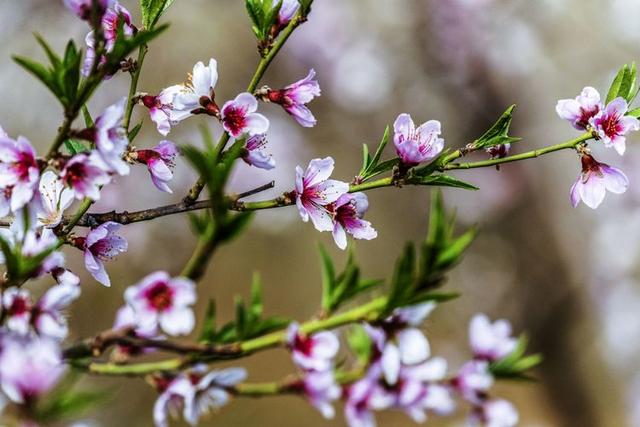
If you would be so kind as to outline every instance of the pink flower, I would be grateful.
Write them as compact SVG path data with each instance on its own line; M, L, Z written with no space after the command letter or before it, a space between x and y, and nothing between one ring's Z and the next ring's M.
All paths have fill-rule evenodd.
M413 306L396 309L393 314L386 319L377 327L365 326L373 342L377 352L386 382L391 385L396 384L402 367L421 364L430 357L430 345L423 333L417 328L435 307L434 303L428 302Z
M312 336L308 336L299 331L299 325L294 322L289 327L287 333L287 343L292 352L292 357L295 364L304 370L323 371L330 369L333 365L333 361L339 349L339 343L338 339L334 333L327 331L318 333Z
M41 177L39 185L40 199L41 203L37 214L38 224L50 228L54 228L59 225L62 220L64 211L70 206L74 198L74 193L69 188L65 188L61 179L53 171L46 171Z
M141 102L149 109L151 120L156 123L157 129L159 133L165 136L170 132L172 126L190 115L190 111L181 112L176 110L173 103L176 96L185 90L185 85L174 85L164 89L156 96L146 95L141 98Z
M112 329L116 330L125 329L131 329L130 334L138 338L163 339L156 327L146 330L136 325L137 321L135 313L131 307L127 305L123 305L116 313L116 317ZM125 360L132 356L154 352L156 348L141 348L136 346L132 346L124 344L121 344L116 347L116 352L114 355L114 360Z
M482 398L494 383L494 379L489 370L489 363L485 360L472 360L465 363L459 370L453 381L453 385L463 398L472 403L477 404L482 401Z
M487 360L492 362L503 358L513 352L517 345L517 339L511 336L512 332L510 323L506 320L501 319L491 323L488 317L483 314L476 314L472 319L469 326L469 335L470 345L476 358Z
M300 6L299 0L283 0L279 12L278 17L278 21L277 25L280 30L284 28L293 18L298 10ZM280 0L273 0L272 7L276 6Z
M163 102L167 109L169 117L170 123L174 124L189 117L195 113L204 113L218 117L219 115L219 108L215 101L215 87L218 79L217 64L216 60L211 58L207 67L203 62L199 62L194 65L191 76L186 84L174 86L165 89L166 93ZM169 102L172 93L173 95L173 101Z
M152 149L145 149L137 150L135 158L138 162L146 164L150 173L152 181L159 190L169 193L173 193L168 184L173 178L173 174L172 170L175 165L173 161L175 157L179 154L179 150L173 142L167 140L163 140Z
M305 78L294 83L280 90L267 90L266 94L264 98L269 101L281 105L302 127L313 127L316 123L316 119L306 105L308 103L321 94L320 86L315 78L316 72L312 69Z
M111 221L100 225L92 230L84 237L79 237L75 238L75 246L83 250L85 267L98 282L108 287L110 286L110 279L107 273L103 262L112 258L121 253L126 252L128 245L126 240L116 233L122 225Z
M107 52L111 52L116 43L118 28L122 22L123 36L130 37L137 31L136 27L132 24L132 17L128 10L116 0L110 0L104 15L103 13L101 22L104 38L106 43L105 47ZM92 69L95 58L95 37L93 31L87 34L85 40L87 45L87 49L85 57L85 61L82 70L82 74L88 76ZM99 59L99 64L104 64L107 58L103 57Z
M89 155L82 153L75 155L69 160L65 164L60 177L65 186L71 189L76 199L82 199L86 196L94 201L100 199L100 187L110 182L111 179L103 167L101 161L97 158L97 154L94 152Z
M75 300L80 296L81 291L79 286L75 284L60 284L52 287L42 296L33 310L32 319L33 326L35 330L39 335L49 337L58 340L62 340L67 336L68 332L67 321L63 311Z
M607 190L615 194L622 194L627 190L629 183L628 178L620 169L606 165L597 161L589 154L583 154L581 158L582 167L582 171L578 178L571 188L570 193L572 205L576 208L581 200L592 209L596 209L603 201Z
M323 159L316 158L310 161L310 162L305 172L300 166L296 166L296 182L295 186L296 196L296 202L298 209L303 221L307 222L310 218L317 230L322 231L332 231L334 227L333 219L326 206L338 200L338 198L349 191L349 184L340 181L328 179L333 171L334 167L334 160L330 156Z
M258 107L258 102L254 96L247 91L238 95L234 100L225 102L221 110L221 117L223 126L230 136L237 138L245 134L251 136L266 133L269 127L269 122L266 117L256 112Z
M374 363L369 368L364 377L348 386L346 390L346 399L344 407L344 412L347 423L350 427L376 427L375 417L373 411L391 408L396 403L396 396L391 393L380 384L381 368L378 363Z
M230 368L206 373L206 366L198 365L188 372L180 374L172 378L155 378L156 384L161 392L154 406L153 415L156 427L168 427L168 417L169 413L175 416L181 409L184 420L192 426L197 425L200 418L212 409L217 409L223 406L228 402L230 397L229 390L245 379L247 375L245 370L241 368Z
M590 122L593 126L599 137L603 142L606 147L613 147L620 156L624 154L626 146L626 134L631 131L636 131L640 129L640 122L637 118L625 115L628 109L628 104L624 98L619 97L611 101L600 114L592 118Z
M57 342L46 338L35 337L21 337L9 335L5 335L2 340L2 351L0 355L0 383L5 394L13 401L19 403L32 402L40 396L48 391L58 382L65 370L62 360L60 347Z
M414 166L420 163L433 159L441 152L444 147L444 140L439 137L441 130L441 125L439 121L435 120L428 121L420 126L416 130L414 122L409 114L400 114L394 124L394 142L397 153L403 163L409 166Z
M275 161L272 155L265 152L265 148L267 143L266 134L258 134L248 138L245 147L246 151L241 158L248 164L261 169L269 170L275 168Z
M164 380L156 380L161 393L154 405L153 410L153 416L155 427L168 427L169 415L171 413L175 417L180 410L186 410L186 405L192 405L195 392L195 388L189 379L185 375L180 375L173 379L165 382Z
M6 319L5 327L9 330L21 335L27 334L30 328L31 312L33 305L29 292L26 290L15 287L11 287L4 292L2 296L2 303L3 313Z
M86 21L90 22L92 18L92 12L94 5L94 0L64 0L65 6L75 14L79 18ZM96 13L98 17L102 17L106 10L111 4L113 0L100 0L96 2L98 9Z
M377 237L377 232L371 225L371 223L362 219L365 213L368 209L368 199L365 193L358 192L353 194L345 193L333 204L328 207L329 211L333 212L334 216L333 221L334 221L333 234L334 240L340 249L346 249L347 243L347 233L352 235L356 239L361 239L370 240Z
M322 371L311 371L306 373L301 385L308 400L322 415L325 419L332 419L335 415L335 411L332 404L335 400L339 399L342 393L340 386L336 383L334 374L332 370L326 370Z
M496 399L492 400L488 400L473 413L469 420L471 426L498 427L513 427L517 425L519 421L519 415L517 410L514 405L507 401L502 399Z
M60 285L79 285L80 281L79 277L69 270L61 267L56 268L51 271L52 276L56 282Z
M395 405L403 410L417 423L424 423L427 418L425 412L430 411L443 415L451 413L455 407L451 392L445 387L438 383L446 377L447 363L443 358L433 358L421 364L402 368L400 375L400 380L397 384L395 390L397 394Z
M191 307L196 301L195 284L186 278L171 278L166 272L160 271L146 276L141 282L128 288L125 292L125 299L127 303L133 310L136 317L136 325L144 330L153 330L159 326L163 331L171 335L186 335L192 331L195 323L194 313Z
M110 170L120 175L127 175L129 172L129 165L122 159L129 143L126 130L123 126L123 121L125 112L126 98L123 97L121 100L105 109L102 115L95 120L94 131L94 140L99 156L104 162Z
M10 209L15 212L31 201L38 183L40 173L36 157L36 153L30 142L25 138L21 136L16 140L9 138L4 132L0 132L0 189L3 189L10 198Z
M587 130L591 119L599 113L602 109L603 105L600 99L600 95L598 91L592 87L585 87L580 94L574 99L562 99L557 102L556 111L559 117L570 122L575 129L582 130Z
M245 369L241 368L230 368L213 371L206 373L207 365L201 365L193 368L188 374L191 381L195 388L195 392L193 396L193 402L185 406L184 413L184 417L187 422L192 425L196 425L201 417L212 410L216 410L227 404L230 399L229 390L246 379L247 373Z

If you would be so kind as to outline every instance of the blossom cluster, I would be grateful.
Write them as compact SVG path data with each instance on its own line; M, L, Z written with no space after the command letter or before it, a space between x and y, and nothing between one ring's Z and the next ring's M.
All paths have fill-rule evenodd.
M625 154L626 144L626 136L629 132L640 130L640 121L635 117L627 115L629 107L627 101L621 97L613 99L605 106L599 93L594 87L585 87L575 99L563 99L558 101L556 111L559 117L570 122L575 129L590 132L608 148L612 148L620 155ZM575 208L581 201L591 208L595 209L601 204L605 197L607 191L617 194L624 193L629 185L628 177L619 169L597 161L586 147L581 147L578 151L581 159L582 171L570 191L571 202Z

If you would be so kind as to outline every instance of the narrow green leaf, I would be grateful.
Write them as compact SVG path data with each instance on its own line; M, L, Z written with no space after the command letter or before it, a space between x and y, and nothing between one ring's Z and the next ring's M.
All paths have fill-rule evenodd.
M52 65L54 70L61 68L62 64L62 60L53 50L44 39L39 34L35 33L34 36L39 44L45 52L46 55Z
M65 147L69 152L72 156L81 153L90 151L90 149L81 141L74 139L68 139L64 141L64 145Z
M251 292L251 299L250 312L253 317L257 319L261 317L263 312L262 291L260 276L258 273L254 273L252 281Z
M626 63L618 72L611 85L606 98L606 102L607 104L614 99L619 96L621 86L623 85L623 82L629 73L629 69Z
M148 29L152 29L158 21L165 10L172 4L174 0L140 0L140 5L142 16L142 21L144 28Z
M503 136L503 137L507 136L512 121L515 104L509 106L497 121L481 136L473 142L474 149L484 149L496 144L496 138Z
M432 186L460 188L470 190L478 190L479 188L471 184L458 179L452 176L443 174L439 174L437 175L432 175L420 178L422 179L416 182L420 185Z
M636 108L628 112L627 115L638 118L639 116L640 118L640 107L638 108Z
M129 131L128 138L130 142L133 142L138 135L143 125L143 121L141 121Z
M199 342L210 343L215 342L216 332L216 307L214 299L210 299L208 305L202 325L202 329L198 340Z
M322 300L321 305L323 310L330 311L333 304L332 300L335 283L335 269L331 258L323 245L319 243L318 245L318 249L321 259L322 294Z
M59 100L63 95L56 83L56 81L50 70L43 65L28 58L17 56L12 56L13 60L32 74L46 86Z

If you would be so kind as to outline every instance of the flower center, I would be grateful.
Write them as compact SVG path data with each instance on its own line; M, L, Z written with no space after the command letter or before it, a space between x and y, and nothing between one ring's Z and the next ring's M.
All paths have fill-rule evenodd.
M36 161L32 156L27 153L21 152L19 156L18 160L14 163L12 168L15 173L18 177L20 181L24 181L28 180L29 176L29 172L31 168L37 167Z
M73 188L83 181L87 177L87 172L85 167L81 162L76 162L71 165L66 167L63 179L66 185Z
M166 282L162 281L157 282L152 286L145 292L145 297L151 307L158 311L164 311L170 308L173 304L173 291Z
M602 124L603 132L609 137L613 137L622 133L622 126L620 122L620 115L616 113L611 115L607 116Z
M8 308L8 312L9 316L20 316L26 314L30 309L30 305L29 301L25 298L18 295L12 302L11 306Z
M231 132L234 135L241 133L246 126L246 113L245 109L236 106L232 106L227 108L224 112L224 122L227 127Z

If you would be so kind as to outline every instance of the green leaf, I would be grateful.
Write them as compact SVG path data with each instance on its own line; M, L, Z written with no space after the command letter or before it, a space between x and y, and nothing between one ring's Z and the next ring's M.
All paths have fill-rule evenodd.
M36 414L36 418L41 422L49 423L82 416L90 410L103 404L110 400L112 396L111 392L103 391L71 391L42 400L45 403L43 407L37 409Z
M608 103L618 97L623 97L628 103L635 97L636 79L637 71L635 61L630 67L626 64L621 67L613 81L607 94L606 103Z
M160 18L163 12L172 4L174 0L140 0L140 7L142 15L142 21L144 28L148 29L152 29L156 24Z
M202 325L202 329L198 341L200 342L207 343L211 343L215 341L216 333L216 309L215 300L210 299L208 305Z
M380 163L380 159L384 150L390 138L390 128L387 126L381 141L377 148L373 158L370 156L368 146L363 143L363 165L358 175L362 183L363 182L375 176L390 170L394 167L399 164L399 159L397 158Z
M260 277L258 273L254 273L252 282L251 291L251 298L250 313L253 318L257 319L261 317L263 312L262 291Z
M58 86L52 73L48 68L41 64L28 58L17 56L12 56L13 60L32 74L39 80L59 99L61 98L62 94Z
M86 105L85 104L82 108L82 113L83 119L87 128L91 128L94 127L94 122L88 109Z
M422 177L416 183L420 185L432 186L449 187L460 188L470 190L476 190L480 189L472 184L467 183L452 176L443 174L439 174L437 175L433 175Z
M497 121L481 136L472 143L473 150L485 149L497 145L507 143L515 142L520 140L520 138L513 138L508 136L508 132L512 121L515 104L509 106Z
M442 269L449 268L459 260L465 250L468 248L475 238L477 234L477 229L472 228L455 240L444 250L440 253L436 259L437 266Z
M627 113L628 116L630 116L638 118L640 117L640 108L635 108Z
M69 151L69 152L72 156L78 154L78 153L89 152L90 150L82 141L74 139L68 139L64 141L65 148Z
M143 125L143 121L141 121L129 131L128 138L130 142L133 142L138 135Z
M53 50L48 44L37 32L34 36L44 51L52 66L54 70L61 68L62 64L62 60Z
M321 302L322 309L327 311L331 310L333 293L335 284L335 269L331 258L323 245L319 243L318 248L321 259L322 294L322 304Z

